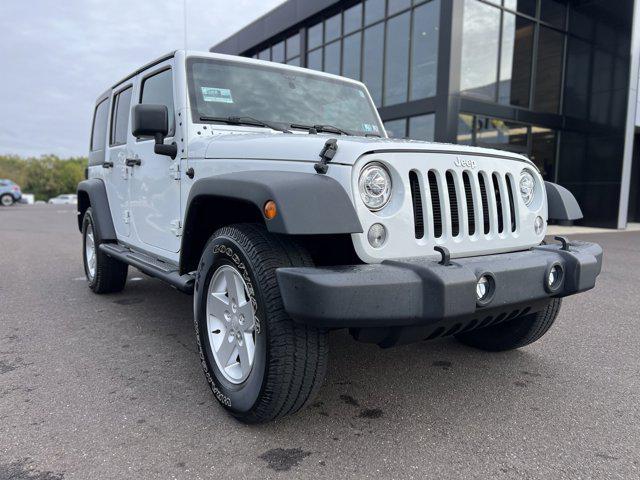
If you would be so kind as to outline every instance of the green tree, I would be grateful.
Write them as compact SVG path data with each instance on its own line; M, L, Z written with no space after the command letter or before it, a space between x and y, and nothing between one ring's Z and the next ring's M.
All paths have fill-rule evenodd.
M72 193L76 191L77 185L84 177L84 171L87 164L87 159L82 157L74 157L66 159L62 159L54 155L44 155L39 158L24 158L13 155L0 155L0 178L8 178L20 185L23 192L34 194L36 200L45 200L63 193Z

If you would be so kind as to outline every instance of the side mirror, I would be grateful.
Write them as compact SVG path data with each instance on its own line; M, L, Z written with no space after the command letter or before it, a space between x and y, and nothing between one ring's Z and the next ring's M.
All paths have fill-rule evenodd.
M165 146L164 142L169 130L168 122L169 120L168 109L166 105L152 104L137 104L132 109L132 133L136 138L149 137L153 137L155 141L154 151L156 154L169 156L174 160L177 154L177 146L174 144Z

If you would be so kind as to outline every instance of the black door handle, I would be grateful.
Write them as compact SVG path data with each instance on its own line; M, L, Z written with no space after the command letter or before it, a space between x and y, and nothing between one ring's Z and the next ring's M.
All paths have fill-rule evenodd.
M106 169L111 168L113 168L114 165L113 162L109 161L106 161L102 163L102 167Z
M141 160L138 158L127 158L125 161L126 166L132 167L135 166L140 166L141 164Z

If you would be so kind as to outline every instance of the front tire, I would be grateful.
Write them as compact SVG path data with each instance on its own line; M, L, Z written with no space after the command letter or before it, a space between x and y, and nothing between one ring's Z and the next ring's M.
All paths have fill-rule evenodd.
M10 194L3 194L0 198L0 205L7 207L11 206L13 205L15 201L12 195Z
M196 276L194 302L194 318L198 347L205 376L216 398L233 416L246 423L264 422L297 412L314 397L324 380L327 361L327 331L294 322L285 312L276 278L276 269L280 267L301 266L312 266L312 261L306 252L287 237L271 234L261 225L241 224L222 228L214 234L204 249Z
M486 351L503 351L521 348L538 340L551 328L559 313L561 306L561 299L554 299L543 310L520 317L497 325L470 331L456 335L456 339L466 345Z
M88 281L90 289L95 293L99 294L120 292L124 289L126 282L128 270L128 265L106 255L99 248L100 243L95 231L92 209L88 208L85 213L83 219L83 259L85 274Z

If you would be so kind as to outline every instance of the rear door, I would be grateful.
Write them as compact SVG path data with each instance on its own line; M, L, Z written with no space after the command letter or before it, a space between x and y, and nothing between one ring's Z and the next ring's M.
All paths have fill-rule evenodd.
M129 179L131 167L127 166L126 160L129 156L128 143L130 132L130 116L133 88L133 84L127 84L115 90L112 98L109 137L108 141L109 145L107 159L109 168L105 168L105 174L104 178L114 225L118 237L130 237Z
M180 247L181 225L179 156L175 159L154 153L154 138L149 138L133 139L131 150L134 157L140 160L140 165L133 168L130 187L131 211L137 237L145 245L169 252L177 252ZM172 144L176 132L173 72L173 58L140 75L139 91L136 95L136 102L143 104L161 104L167 106L169 113L169 132L164 144Z

